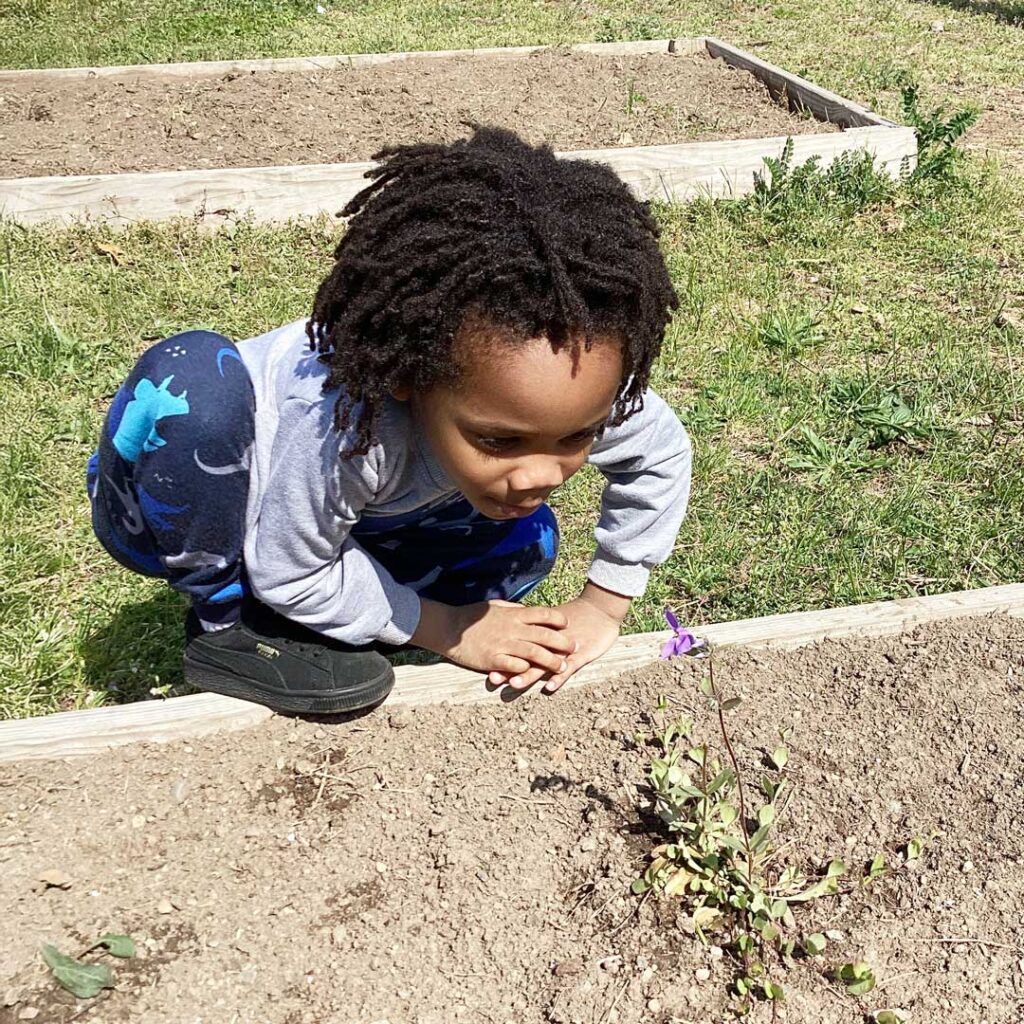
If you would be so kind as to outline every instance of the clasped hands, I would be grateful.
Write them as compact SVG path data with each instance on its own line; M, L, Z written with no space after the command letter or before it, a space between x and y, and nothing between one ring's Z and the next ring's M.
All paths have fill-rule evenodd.
M578 598L561 605L527 607L498 599L455 608L423 599L420 623L410 642L436 652L463 666L487 673L489 683L525 690L544 678L544 693L554 693L582 667L603 655L616 640L630 605L630 598L608 591L589 581Z

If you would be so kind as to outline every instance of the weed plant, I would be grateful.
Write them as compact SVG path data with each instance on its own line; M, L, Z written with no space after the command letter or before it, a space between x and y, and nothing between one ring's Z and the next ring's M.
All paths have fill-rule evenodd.
M632 885L633 892L644 897L677 898L684 902L694 934L707 945L713 936L733 957L732 1010L738 1017L748 1015L757 999L778 1003L786 997L780 977L800 959L818 960L841 934L806 930L797 918L805 904L876 883L891 872L882 852L875 855L855 882L849 880L846 863L839 859L826 860L819 871L806 870L807 852L776 842L775 833L794 797L787 732L783 732L758 773L741 769L727 723L727 713L740 704L740 698L727 695L715 681L713 653L707 654L700 689L718 729L715 740L697 739L692 717L673 714L673 705L663 696L656 709L654 733L636 738L654 750L647 779L654 809L668 837L652 849L648 866ZM853 996L867 995L876 985L872 968L862 961L834 965L831 974ZM894 866L899 867L920 857L924 840L914 837L898 855Z

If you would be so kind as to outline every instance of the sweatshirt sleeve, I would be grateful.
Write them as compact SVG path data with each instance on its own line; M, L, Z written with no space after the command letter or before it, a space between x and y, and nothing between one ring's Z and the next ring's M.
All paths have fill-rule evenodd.
M690 489L692 457L691 442L680 420L664 400L650 390L645 393L643 409L617 427L608 427L592 448L588 461L600 470L607 481L602 497L601 514L595 533L597 547L588 575L590 580L607 590L630 597L643 594L652 568L666 560L671 552L686 512Z
M297 622L340 641L358 646L376 640L398 645L406 643L419 623L420 599L412 589L396 582L387 570L348 535L363 509L380 487L380 455L373 450L365 457L344 461L338 457L338 433L324 427L325 405L293 398L282 407L262 505L246 545L246 569L254 594L263 602Z

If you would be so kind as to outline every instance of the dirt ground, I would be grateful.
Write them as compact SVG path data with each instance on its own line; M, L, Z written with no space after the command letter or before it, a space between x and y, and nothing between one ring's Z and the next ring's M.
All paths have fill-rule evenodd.
M962 104L977 106L979 113L978 123L966 134L966 147L997 158L1007 167L1019 173L1024 172L1024 143L1021 132L1021 117L1024 110L1024 89L1009 87L992 87L984 90L976 88L964 91Z
M703 139L757 137L833 130L827 125L791 114L773 102L764 86L750 75L704 55L656 54L612 58L548 49L515 61L480 58L416 59L375 66L308 73L234 73L184 81L177 78L139 80L100 78L54 85L41 76L0 85L0 177L354 161L369 159L382 145L427 140L447 141L466 134L466 121L503 125L561 150L675 143Z
M123 748L85 761L0 766L0 896L6 936L0 947L0 1022L358 1024L506 1024L673 1024L726 1020L731 963L686 933L678 901L641 901L628 890L655 840L643 781L650 750L637 744L660 692L694 711L700 736L713 737L712 721L696 686L704 664L678 658L597 687L485 705L388 711L336 724L276 718L260 729L170 745ZM729 717L741 767L756 771L784 725L792 728L788 771L798 791L780 831L788 857L815 870L836 855L857 866L882 849L889 857L913 835L935 835L920 861L862 890L812 903L798 920L806 930L838 929L845 936L819 961L801 961L781 978L789 995L777 1018L797 1024L861 1024L870 1010L898 1006L912 1024L1017 1024L1024 1019L1024 843L1024 620L994 617L927 627L895 639L832 642L790 653L723 651L716 655L717 682L744 701ZM78 1003L50 981L36 951L43 941L77 953L106 930L134 935L144 955L114 964L118 986L90 1004ZM858 958L870 962L879 981L875 992L858 1000L824 977L827 968ZM66 873L68 888L45 888L37 879L50 869ZM759 1003L749 1020L771 1022L771 1006Z

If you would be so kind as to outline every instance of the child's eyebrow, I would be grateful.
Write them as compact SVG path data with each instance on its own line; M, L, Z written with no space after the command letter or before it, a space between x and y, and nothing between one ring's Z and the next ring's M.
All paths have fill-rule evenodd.
M469 421L464 425L470 430L485 436L496 434L505 434L521 436L533 433L533 431L523 425L515 425L506 423ZM590 424L568 432L565 436L573 436L574 434L598 430L607 420L606 416Z

